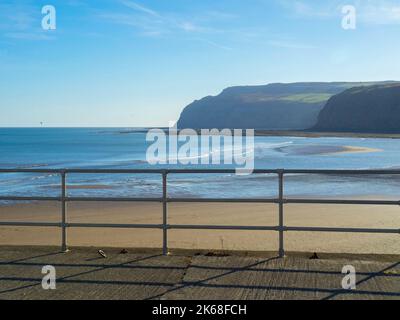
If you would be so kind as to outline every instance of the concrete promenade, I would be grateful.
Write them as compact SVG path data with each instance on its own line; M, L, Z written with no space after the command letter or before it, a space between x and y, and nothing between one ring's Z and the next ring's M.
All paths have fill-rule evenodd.
M217 255L200 253L178 252L166 257L155 251L141 252L130 250L125 254L116 249L104 249L108 258L102 258L95 248L73 248L69 253L60 253L57 248L45 247L0 247L0 299L80 299L154 299L159 300L192 299L224 300L229 299L259 300L280 299L395 299L400 300L400 256L358 256L320 255L320 259L311 260L307 254L289 254L285 259L279 259L270 254L242 254ZM353 265L357 272L357 289L352 291L342 291L341 283L344 276L341 272L344 265ZM41 270L44 265L51 265L56 268L57 290L42 290L42 276Z

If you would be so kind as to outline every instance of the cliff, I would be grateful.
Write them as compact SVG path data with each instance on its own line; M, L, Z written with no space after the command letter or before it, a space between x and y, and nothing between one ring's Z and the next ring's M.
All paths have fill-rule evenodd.
M317 122L319 113L331 97L352 87L363 85L370 85L375 83L350 83L346 82L324 83L302 83L282 84L278 83L260 86L229 87L217 96L209 96L193 102L184 109L178 122L178 128L182 129L187 128L199 129L224 128L279 130L303 130L314 126Z
M319 114L317 124L309 130L311 131L373 133L400 133L400 83L393 83L391 84L379 85L367 87L358 87L347 90L330 98L326 105Z

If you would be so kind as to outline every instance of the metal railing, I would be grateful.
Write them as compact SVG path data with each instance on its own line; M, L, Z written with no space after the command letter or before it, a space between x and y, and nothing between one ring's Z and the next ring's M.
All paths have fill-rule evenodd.
M274 231L279 233L279 257L285 256L284 244L284 232L330 232L363 233L400 234L400 229L394 229L319 227L308 227L286 226L284 222L284 204L343 204L366 205L400 205L400 201L392 200L352 200L284 198L284 174L291 174L352 175L400 175L400 170L295 170L289 169L267 170L254 170L253 174L277 174L279 183L278 198L272 198L188 198L168 198L168 174L233 174L237 171L228 169L207 170L199 169L141 170L107 170L75 169L0 169L0 173L38 173L59 174L61 178L61 197L0 196L0 200L17 201L61 201L61 222L57 223L47 222L0 222L0 226L52 227L61 227L61 245L62 251L67 251L67 228L112 228L161 229L163 233L163 241L162 248L164 256L168 254L168 230L175 229L206 230L239 230L262 231ZM248 226L218 225L180 225L168 223L168 203L192 203L273 203L279 205L279 222L277 226ZM68 197L67 192L67 174L158 174L162 176L162 198L124 197ZM67 222L67 202L103 202L162 202L162 224L133 224L75 223Z

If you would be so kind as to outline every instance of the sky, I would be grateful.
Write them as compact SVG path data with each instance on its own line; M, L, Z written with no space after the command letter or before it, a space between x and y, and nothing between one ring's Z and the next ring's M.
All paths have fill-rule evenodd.
M0 0L0 127L24 126L87 127L125 127L168 126L171 121L176 121L183 108L190 103L205 96L218 94L226 87L240 85L257 85L278 82L321 81L361 81L400 80L400 0L150 0L24 0L18 1ZM42 29L42 7L50 4L56 9L56 30ZM353 5L356 10L356 29L342 28L343 5Z

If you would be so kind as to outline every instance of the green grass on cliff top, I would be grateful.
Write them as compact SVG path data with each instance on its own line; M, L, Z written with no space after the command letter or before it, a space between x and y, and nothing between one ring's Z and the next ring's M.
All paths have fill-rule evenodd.
M325 93L308 93L306 94L295 94L287 96L281 97L280 100L307 103L318 103L325 102L331 98L333 94Z

